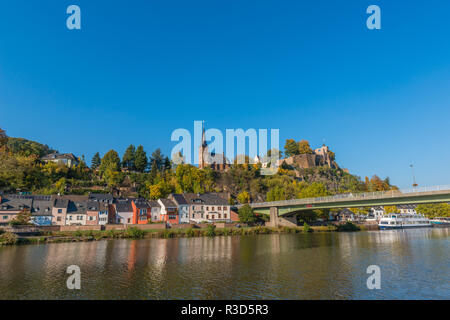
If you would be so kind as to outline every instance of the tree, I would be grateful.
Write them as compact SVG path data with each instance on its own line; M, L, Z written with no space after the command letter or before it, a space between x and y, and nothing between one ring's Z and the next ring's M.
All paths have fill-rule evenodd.
M99 152L97 152L93 157L91 163L91 168L94 170L98 169L101 163L101 160Z
M169 157L166 156L164 162L164 171L170 171L172 167L171 161L170 161Z
M163 155L160 149L158 148L152 153L151 158L151 163L152 165L156 165L157 170L160 171L162 170L163 162Z
M99 168L102 173L103 173L108 169L114 171L120 171L120 159L118 153L114 150L109 150L104 156L101 161L101 164Z
M287 139L284 147L285 151L285 156L288 157L292 156L300 154L299 153L299 145L292 139Z
M324 184L317 182L315 182L310 185L304 188L299 192L298 197L299 198L312 198L328 196L329 194Z
M302 141L298 142L298 152L301 154L312 154L313 152L313 151L310 146L309 142L306 140L300 140Z
M149 188L149 195L150 199L156 200L157 199L161 198L162 196L161 186L157 184L155 185L151 185Z
M241 204L245 204L250 202L250 196L248 192L246 191L242 191L242 192L238 194L237 198L238 200Z
M136 150L135 155L135 163L134 163L136 170L140 172L144 172L148 165L148 160L145 152L142 145L139 145Z
M5 131L4 130L0 128L0 148L5 147L6 147L8 140L8 138Z
M419 213L423 214L429 218L442 217L450 217L450 204L444 203L439 203L437 204L422 204L417 206L416 211Z
M21 210L14 219L10 221L10 225L29 225L31 220L31 215L30 210L26 209Z
M398 213L400 212L396 206L384 206L384 208L385 212L389 214L390 213Z
M239 215L239 218L240 222L249 224L253 224L256 220L257 218L253 211L253 209L247 204L243 205L238 211Z
M127 169L130 170L134 170L135 168L135 154L136 150L134 145L130 145L126 150L123 156L122 161L122 167Z

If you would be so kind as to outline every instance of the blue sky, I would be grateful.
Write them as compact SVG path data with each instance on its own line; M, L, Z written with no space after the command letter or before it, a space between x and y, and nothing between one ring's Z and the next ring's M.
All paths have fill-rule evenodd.
M0 125L9 135L39 141L63 152L85 155L88 161L97 150L102 154L113 148L121 154L129 144L142 144L149 154L159 146L167 155L176 143L170 141L171 132L179 127L193 130L193 120L206 120L207 126L224 130L228 128L279 128L282 146L287 138L308 139L313 147L319 147L324 140L336 153L338 163L361 177L377 174L404 188L412 184L409 164L414 163L418 184L424 185L450 184L450 50L448 13L450 9L450 1L351 0L281 1L207 0L177 1L105 1L101 0L33 1L14 0L0 2ZM82 30L71 31L66 28L66 8L71 4L80 5L82 14ZM382 30L366 29L366 9L371 3L381 6Z

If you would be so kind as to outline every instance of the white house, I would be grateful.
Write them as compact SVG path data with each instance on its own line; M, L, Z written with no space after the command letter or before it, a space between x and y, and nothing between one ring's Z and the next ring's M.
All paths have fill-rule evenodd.
M189 223L189 206L186 200L182 194L171 194L167 197L170 199L176 204L178 208L179 222L180 223Z
M117 199L115 204L114 205L115 209L116 223L121 224L133 224L133 210L132 206L131 201L130 199Z

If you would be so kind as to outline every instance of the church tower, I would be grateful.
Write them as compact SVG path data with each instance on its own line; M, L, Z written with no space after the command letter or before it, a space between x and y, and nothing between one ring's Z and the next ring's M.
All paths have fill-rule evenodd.
M202 139L201 144L199 148L199 168L202 169L208 166L206 159L207 160L209 154L208 147L206 140L205 133L205 129L204 120L202 123Z

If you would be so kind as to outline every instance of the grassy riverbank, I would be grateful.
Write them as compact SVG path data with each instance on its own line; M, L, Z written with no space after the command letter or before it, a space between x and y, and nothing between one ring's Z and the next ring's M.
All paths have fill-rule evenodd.
M87 231L43 232L38 236L20 237L12 233L7 232L0 235L0 245L34 244L51 243L74 242L93 241L119 239L174 238L183 237L204 237L227 236L269 234L296 233L327 232L344 231L355 231L364 230L364 227L358 226L351 224L340 226L331 225L325 226L311 226L305 225L301 227L262 227L222 228L217 228L212 225L205 228L168 229L164 230L143 230L133 227L123 230L96 231L92 230Z

